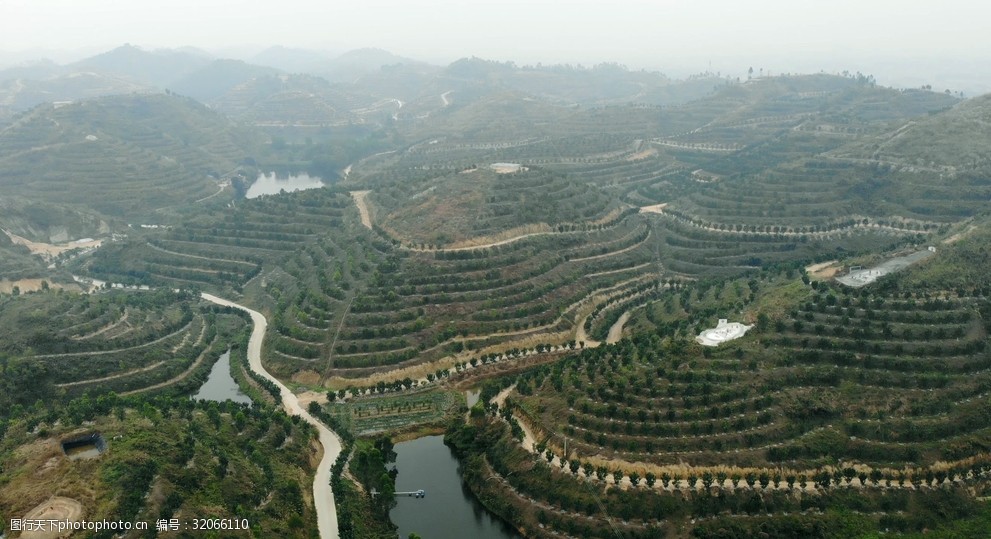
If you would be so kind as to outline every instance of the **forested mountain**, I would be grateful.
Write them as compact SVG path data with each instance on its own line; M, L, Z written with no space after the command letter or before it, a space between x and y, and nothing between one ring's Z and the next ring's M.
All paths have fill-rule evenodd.
M229 200L234 192L222 185L255 155L262 142L257 135L190 99L159 94L139 94L96 99L65 105L42 105L16 116L0 135L0 196L24 198L33 202L59 204L84 211L95 211L107 218L119 219L117 227L133 221L162 221L163 217L155 217L158 211L179 211L218 193Z

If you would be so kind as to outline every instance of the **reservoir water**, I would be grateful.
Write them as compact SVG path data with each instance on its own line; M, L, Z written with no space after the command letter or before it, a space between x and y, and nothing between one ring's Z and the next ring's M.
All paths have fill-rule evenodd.
M230 350L227 350L213 366L207 379L193 398L199 400L210 400L222 402L228 399L238 403L251 404L251 399L242 392L230 373Z
M459 539L468 537L480 539L515 539L520 537L512 528L488 512L462 483L458 470L458 461L449 448L443 444L443 436L429 436L415 440L396 444L398 475L396 485L397 493L424 489L427 497L420 499L413 497L397 496L397 505L390 511L390 518L399 527L399 538L406 538L412 531L428 539Z
M256 198L262 195L269 195L278 194L284 191L289 192L318 188L325 186L320 178L310 176L306 174L292 175L285 177L278 177L274 172L269 174L260 174L256 181L249 187L245 195L246 198L251 199Z

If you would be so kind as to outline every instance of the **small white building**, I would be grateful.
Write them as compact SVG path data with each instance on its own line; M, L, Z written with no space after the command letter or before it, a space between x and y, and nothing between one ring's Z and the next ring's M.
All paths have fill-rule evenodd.
M755 326L734 322L730 323L727 319L719 319L717 327L704 330L697 336L696 341L705 346L717 346L722 343L742 337L746 332Z

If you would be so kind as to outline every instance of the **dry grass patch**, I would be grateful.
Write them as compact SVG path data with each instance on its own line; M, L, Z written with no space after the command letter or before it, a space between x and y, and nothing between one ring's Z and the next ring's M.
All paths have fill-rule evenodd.
M837 274L841 269L838 260L832 260L807 266L805 270L811 277L820 280L828 280Z
M10 480L0 490L0 506L9 517L14 518L47 520L51 519L77 521L96 506L96 475L101 459L70 461L63 451L58 438L47 438L18 447L7 461L5 473ZM68 533L51 532L46 529L22 533L21 537L45 538L68 537Z

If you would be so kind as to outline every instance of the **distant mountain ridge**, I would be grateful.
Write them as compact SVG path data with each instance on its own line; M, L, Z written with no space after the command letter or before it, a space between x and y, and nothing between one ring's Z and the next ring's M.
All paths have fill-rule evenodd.
M151 50L126 44L97 55L64 65L46 61L0 70L0 107L15 112L45 102L72 100L99 96L170 89L204 102L210 102L256 78L282 73L309 74L348 87L347 94L366 94L375 99L396 99L408 101L456 90L464 96L494 88L499 91L512 90L563 103L605 104L632 101L659 104L677 104L699 96L713 86L707 81L673 81L659 72L632 71L618 64L601 64L588 68L561 65L517 67L513 62L496 62L473 57L460 59L447 66L433 65L376 48L361 48L338 54L277 46L243 59L218 58L205 51L189 47Z
M224 94L239 85L260 77L271 76L280 73L278 69L254 65L238 60L220 59L213 61L199 69L171 83L170 88L178 93L192 97L204 103L209 102Z
M66 66L70 71L91 70L120 74L163 88L205 66L210 62L211 58L191 53L167 49L148 51L128 44Z

